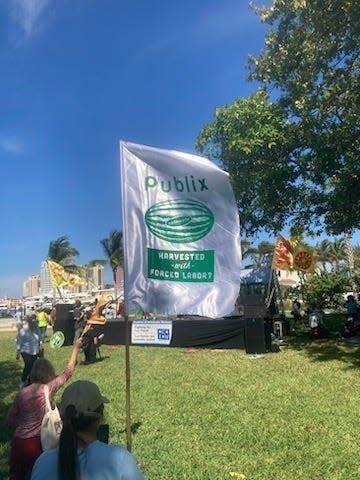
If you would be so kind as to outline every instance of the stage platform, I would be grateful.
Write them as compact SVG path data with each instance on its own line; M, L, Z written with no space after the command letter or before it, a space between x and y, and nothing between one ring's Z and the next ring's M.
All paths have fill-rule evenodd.
M265 353L271 351L271 334L274 330L274 324L273 320L259 315L259 317L254 316L247 318L240 316L232 316L215 319L196 316L182 316L172 321L172 338L169 347L186 347L221 349L245 349L247 353ZM104 333L103 344L108 345L125 345L125 322L123 318L109 320L102 326L97 326L98 333ZM74 337L74 323L71 305L58 305L55 329L63 332L65 336L65 345L71 345ZM130 319L129 331L131 332L131 326L132 320Z
M172 320L173 328L172 339L169 347L195 347L218 348L226 348L224 349L236 348L245 349L245 321L240 317L233 317L216 319L189 317ZM103 331L104 335L103 343L111 345L118 344L122 345L125 344L125 323L124 319L115 319L113 320L108 320L104 326L98 327ZM131 320L129 320L131 332Z
M273 319L257 318L227 317L215 319L200 317L184 317L179 319L173 320L172 337L169 347L225 349L243 349L249 354L257 354L266 353L272 351L272 340L271 335L273 332ZM106 322L106 324L100 328L104 335L103 343L110 345L118 344L121 345L125 344L125 322L122 318ZM130 322L130 330L131 332L131 319Z

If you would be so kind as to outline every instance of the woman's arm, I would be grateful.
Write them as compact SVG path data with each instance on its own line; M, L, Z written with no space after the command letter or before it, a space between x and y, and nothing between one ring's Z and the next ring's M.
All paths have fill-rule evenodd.
M52 380L48 385L50 398L52 399L55 394L60 387L71 377L77 362L77 356L79 351L82 346L82 340L78 339L75 343L71 352L70 358L67 365L66 369L59 375Z
M78 353L82 346L82 339L78 339L74 344L67 367L68 368L74 369L77 363L77 357Z
M23 329L22 331L21 329L16 338L16 348L19 355L22 347L23 341L22 343L23 333Z

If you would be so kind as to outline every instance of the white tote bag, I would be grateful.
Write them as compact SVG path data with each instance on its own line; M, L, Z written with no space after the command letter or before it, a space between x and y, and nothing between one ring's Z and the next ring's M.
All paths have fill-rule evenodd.
M48 385L45 385L44 390L45 397L46 401L46 412L43 418L41 428L41 442L43 450L49 450L57 447L59 440L60 435L62 428L62 421L57 406L53 410L49 399L49 390Z

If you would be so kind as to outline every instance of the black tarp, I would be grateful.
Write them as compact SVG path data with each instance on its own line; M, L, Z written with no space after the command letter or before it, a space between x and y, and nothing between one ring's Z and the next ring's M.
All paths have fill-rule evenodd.
M253 350L259 353L269 351L270 337L272 326L260 316L251 319L238 316L231 316L217 319L195 316L184 316L173 320L172 337L170 347L200 347L205 348L240 349ZM125 322L123 318L117 318L106 322L101 328L101 333L104 333L103 344L112 345L125 345ZM65 345L71 345L74 336L73 305L57 305L57 313L56 330L61 330L65 335ZM130 333L132 322L130 319Z
M229 317L217 319L189 317L173 320L173 331L172 340L170 344L171 347L197 347L220 348L245 348L245 321L240 317ZM104 337L103 344L125 344L125 323L123 319L108 320L103 327Z

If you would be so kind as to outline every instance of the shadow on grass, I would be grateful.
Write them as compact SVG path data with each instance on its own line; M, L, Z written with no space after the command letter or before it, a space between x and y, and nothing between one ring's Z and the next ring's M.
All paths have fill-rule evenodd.
M18 389L18 385L21 375L23 364L19 362L11 361L2 361L0 364L0 379L1 377L0 386L0 422L4 422L10 404L4 401L4 399L9 396L9 392L13 392L14 399ZM0 441L4 441L4 430L2 427L0 430Z
M130 429L132 434L136 434L137 430L140 428L141 424L141 422L134 422L136 423L132 423ZM126 429L122 429L124 430L120 430L120 433L125 433L126 431Z
M1 380L0 385L0 422L1 426L0 431L0 446L1 450L0 469L0 480L8 478L8 451L10 447L10 443L12 436L12 432L6 428L4 426L5 419L11 403L4 401L9 396L9 392L13 392L12 400L18 390L18 383L20 378L23 365L22 363L14 361L2 361L0 364L0 376Z
M304 351L309 358L313 361L323 362L336 360L344 362L348 368L360 368L360 350L359 345L355 345L349 344L342 340L338 333L330 332L327 338L319 339L313 339L309 337L309 334L297 334L287 338L286 342L292 349Z
M303 350L312 361L324 362L337 360L344 362L345 368L360 368L360 346L355 344L346 343L341 337L339 333L343 327L345 319L344 313L326 313L323 318L324 323L329 331L326 338L314 339L310 337L310 330L308 327L308 319L304 317L304 324L293 326L293 330L292 335L286 338L286 344L290 347L296 350Z
M84 366L93 365L103 361L110 358L110 356L103 356L99 358L98 359L97 357L95 361L89 361L83 360L79 362L79 366Z

